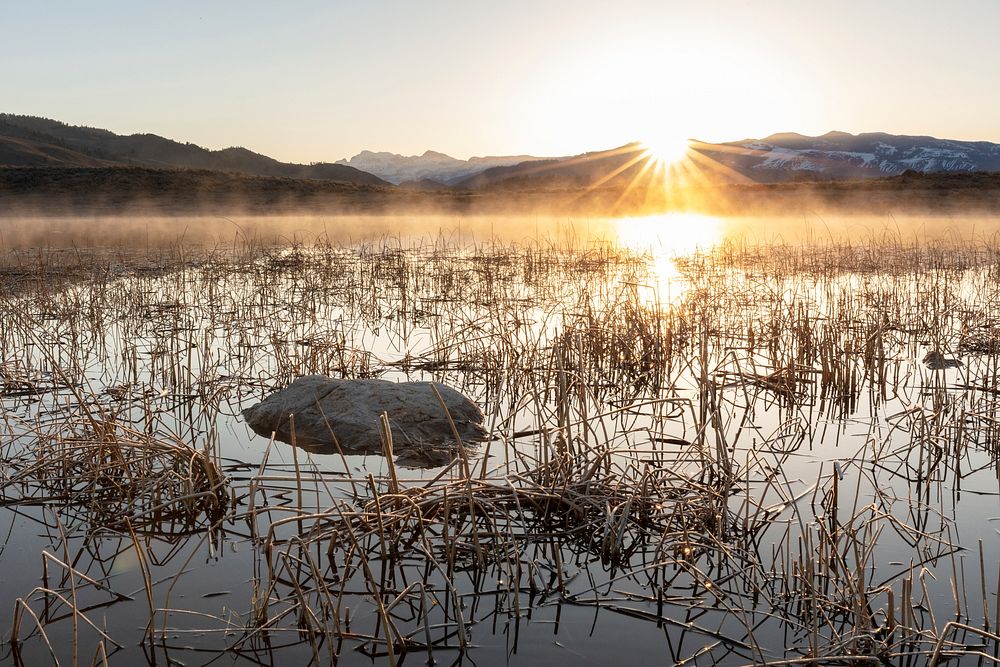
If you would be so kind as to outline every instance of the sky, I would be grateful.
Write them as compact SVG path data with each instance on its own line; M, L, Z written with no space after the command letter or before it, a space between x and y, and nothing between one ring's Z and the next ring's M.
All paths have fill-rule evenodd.
M5 65L0 91L0 111L42 116L123 133L150 132L215 149L239 145L289 162L335 161L366 149L418 155L429 148L456 156L523 154L558 156L614 147L633 140L669 141L680 137L722 142L790 130L815 136L829 131L874 131L1000 142L1000 0L845 0L637 0L593 1L369 0L190 2L48 0L44 2L0 1L0 59Z

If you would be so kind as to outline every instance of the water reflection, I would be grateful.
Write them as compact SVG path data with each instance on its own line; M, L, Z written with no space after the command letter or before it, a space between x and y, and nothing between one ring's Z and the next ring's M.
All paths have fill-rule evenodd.
M641 300L648 304L672 304L687 292L688 283L678 268L676 260L702 250L709 250L724 239L724 224L722 218L688 213L671 213L659 215L619 219L614 222L617 243L626 249L650 255L649 279L639 286Z
M46 287L2 303L0 390L8 506L7 571L29 573L0 584L4 599L24 599L41 618L59 599L32 587L40 580L82 610L45 625L67 663L69 646L94 654L95 637L76 639L87 613L122 639L124 662L136 663L143 617L150 616L163 661L202 661L208 650L262 663L309 661L311 640L324 639L322 650L372 653L381 628L395 626L399 637L425 637L434 651L455 651L459 632L472 628L477 665L560 660L567 644L599 664L611 635L646 660L745 662L789 656L801 663L878 644L895 665L911 659L955 609L975 627L993 615L959 594L998 589L985 557L1000 548L987 518L995 511L999 327L995 318L999 256L993 245L948 251L891 243L841 245L834 225L815 254L777 244L761 250L735 245L692 271L675 259L744 235L749 225L691 214L578 223L576 236L527 225L472 231L467 221L451 221L459 233L408 248L401 227L387 242L277 249L239 246L231 259L175 260L168 271L109 272L64 292ZM458 468L399 478L382 460L310 456L250 436L238 410L302 374L446 381L476 398L497 437L471 459L473 476ZM86 410L167 433L221 460L233 499L223 526L155 541L131 525L98 541L86 531L88 514L108 514L108 498L71 505L65 492L88 480L54 464L33 505L11 503L13 491L26 486L40 425L83 419L77 387L88 387ZM964 354L962 369L932 370L919 363L932 345ZM60 522L42 532L23 518L48 498ZM46 643L24 623L25 665L47 659ZM52 382L51 360L60 360L74 392ZM500 232L535 245L488 245ZM604 250L614 245L648 253L648 260ZM648 308L683 297L690 308ZM0 627L13 627L10 605L0 611ZM65 436L43 461L69 451ZM129 499L163 494L160 482ZM172 465L161 478L188 482ZM118 488L117 479L104 474L88 478ZM874 633L900 617L893 635ZM132 596L121 601L93 582ZM627 284L643 283L642 304ZM319 619L308 633L298 619ZM570 251L547 241L566 237ZM761 223L757 236L779 233ZM41 551L73 564L73 572Z

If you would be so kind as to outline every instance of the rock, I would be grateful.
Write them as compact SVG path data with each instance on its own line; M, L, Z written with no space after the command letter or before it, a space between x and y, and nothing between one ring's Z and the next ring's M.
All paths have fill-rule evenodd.
M257 434L292 443L289 414L294 414L296 445L311 452L327 454L338 452L337 443L345 454L383 453L379 416L385 411L388 415L394 450L399 464L414 467L442 465L457 455L458 447L447 417L432 389L430 382L395 383L376 379L352 380L313 375L299 378L287 387L272 394L259 403L242 411L245 421ZM459 392L442 384L435 383L464 444L472 445L484 439L483 415L478 406Z
M940 352L935 350L929 352L923 357L922 361L929 369L938 370L956 367L960 367L962 363L959 359L947 358Z

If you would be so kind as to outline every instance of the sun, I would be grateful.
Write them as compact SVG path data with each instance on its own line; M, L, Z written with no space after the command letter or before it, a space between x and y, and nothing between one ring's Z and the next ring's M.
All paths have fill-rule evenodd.
M679 135L672 135L663 133L658 136L645 137L641 142L646 154L654 161L667 165L679 162L687 155L689 148L689 140Z

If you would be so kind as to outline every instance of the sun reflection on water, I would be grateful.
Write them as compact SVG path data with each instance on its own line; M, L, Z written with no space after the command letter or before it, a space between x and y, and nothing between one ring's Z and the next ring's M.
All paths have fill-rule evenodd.
M614 224L618 243L621 247L650 255L650 280L640 287L640 297L649 304L669 304L675 302L687 292L689 284L677 267L676 260L702 250L708 251L723 240L723 221L717 217L685 213L670 213L658 215L620 219Z

